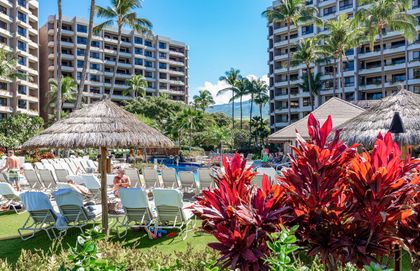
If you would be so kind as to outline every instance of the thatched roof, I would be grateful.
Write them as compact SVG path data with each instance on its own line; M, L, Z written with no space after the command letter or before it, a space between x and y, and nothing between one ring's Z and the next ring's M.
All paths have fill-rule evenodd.
M333 122L333 128L360 114L365 110L351 103L335 97L333 97L312 112L312 113L322 124L331 114ZM296 139L296 129L302 137L309 140L307 125L309 116L307 116L278 131L270 135L268 139L270 143L279 143L291 141Z
M389 129L395 112L399 112L405 128L406 132L399 135L400 139L398 140L405 145L420 145L420 95L403 89L391 96L384 98L379 102L358 116L337 127L338 129L342 129L341 138L348 144L358 143L363 145L366 147L372 147L376 138L379 133L386 133Z
M68 117L55 123L54 124L26 142L22 147L27 148L91 148L102 147L117 148L136 147L159 148L171 148L175 146L171 140L155 129L150 127L137 119L134 115L126 111L108 99L95 103L74 112Z

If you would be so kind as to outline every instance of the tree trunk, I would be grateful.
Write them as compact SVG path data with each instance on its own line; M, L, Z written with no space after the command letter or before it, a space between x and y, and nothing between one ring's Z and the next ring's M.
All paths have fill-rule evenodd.
M409 90L408 82L409 78L408 60L408 53L409 55L408 48L408 40L406 40L405 43L405 74L406 72L405 81L405 86L406 90Z
M107 174L106 169L107 165L107 149L106 147L102 147L100 148L101 152L101 159L100 163L101 167L101 194L102 216L102 225L103 231L106 235L107 234L109 233L108 226L108 209L107 188Z
M287 61L287 72L288 90L288 123L291 124L291 90L290 71L290 35L291 29L290 31L291 26L291 22L289 18L287 25L287 36L288 40L287 45L288 54Z
M110 94L110 98L112 98L114 90L116 77L117 72L118 68L120 55L120 51L122 35L122 25L119 24L118 27L118 39L117 48L116 63L114 69L111 85Z
M235 123L234 116L235 115L234 108L234 92L232 89L232 129L236 128L235 127Z
M335 58L334 57L333 72L333 97L337 96L336 95L337 79L336 70L337 72L337 62Z
M380 41L381 59L381 82L382 96L384 97L386 96L385 87L385 79L384 62L384 55L383 40L382 29L380 29L379 36Z
M61 86L62 88L62 73L61 69L62 61L61 42L62 30L62 0L58 0L57 3L58 7L57 38L57 89L56 110L56 120L60 120L61 118L61 112L62 108L61 107L62 91Z
M260 116L260 127L259 131L260 130L259 132L261 132L261 130L263 126L263 115L262 111L263 105L262 102L259 106ZM259 142L262 142L262 137L261 133L260 133L259 133L261 141Z
M314 102L312 90L311 77L310 68L308 64L307 66L307 78L308 86L310 97L311 107L311 111L314 111Z
M251 133L252 135L252 128L251 124L252 120L253 107L254 99L254 95L255 94L251 93L251 97L250 102L251 100L250 111L249 128L250 137L249 140L249 146L251 146L252 137Z
M75 108L76 109L82 108L81 107L84 88L87 75L87 69L89 61L90 55L93 28L93 24L95 12L95 4L96 6L95 0L91 0L90 11L88 30L87 44L84 59L84 63L82 71L82 74L79 86Z
M242 131L243 127L243 115L242 100L242 94L240 97L240 128Z
M344 65L343 58L344 57L340 56L340 74L341 78L340 80L342 91L342 99L345 100L346 100L345 93L344 75Z

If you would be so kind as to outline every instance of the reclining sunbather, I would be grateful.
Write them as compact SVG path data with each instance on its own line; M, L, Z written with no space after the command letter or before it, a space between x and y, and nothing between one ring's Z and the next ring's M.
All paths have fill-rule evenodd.
M120 168L117 170L117 174L114 178L113 185L114 183L113 191L115 196L118 197L119 197L118 190L121 188L129 188L131 184L129 177L126 175L124 169Z

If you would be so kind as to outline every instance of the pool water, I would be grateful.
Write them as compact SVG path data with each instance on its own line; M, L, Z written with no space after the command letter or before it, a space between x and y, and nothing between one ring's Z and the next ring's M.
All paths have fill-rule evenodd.
M200 165L192 163L179 163L178 165L174 164L166 164L164 165L170 168L175 168L177 175L177 176L179 180L179 176L178 173L182 171L193 171L195 180L198 184L199 180L198 173L197 169L201 167Z

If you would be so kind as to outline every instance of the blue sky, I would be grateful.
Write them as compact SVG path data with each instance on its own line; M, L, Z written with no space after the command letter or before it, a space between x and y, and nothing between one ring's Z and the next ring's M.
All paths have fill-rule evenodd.
M268 72L267 36L266 21L261 16L261 12L271 4L272 0L144 0L143 8L138 11L139 16L149 19L153 24L154 33L185 42L190 46L189 62L190 66L189 78L190 88L190 97L197 93L199 89L204 87L208 88L214 93L224 85L217 80L224 72L232 67L240 69L243 75L254 75L261 77ZM70 16L79 16L88 18L90 0L63 0L63 15ZM56 0L40 0L40 26L45 23L48 16L56 13ZM97 0L98 5L105 6L109 4L110 0ZM217 97L217 103L224 103L228 97Z

